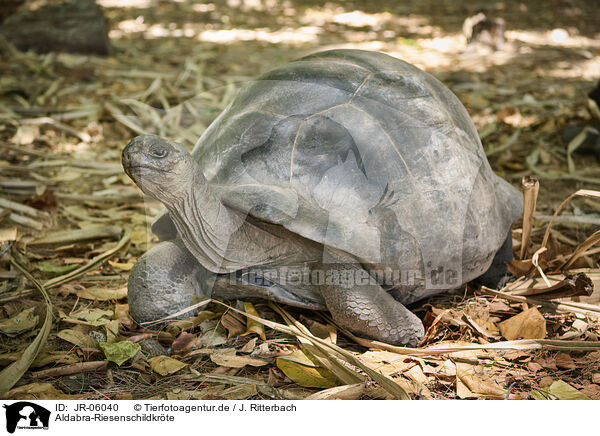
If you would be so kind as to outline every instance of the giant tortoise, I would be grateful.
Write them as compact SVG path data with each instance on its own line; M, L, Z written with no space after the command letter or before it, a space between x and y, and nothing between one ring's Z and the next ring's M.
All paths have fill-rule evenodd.
M156 220L152 230L163 240L141 257L131 271L128 288L131 314L139 322L152 321L189 307L194 297L241 298L259 297L295 306L329 311L336 323L352 332L392 344L415 345L424 335L423 323L404 305L476 279L494 282L506 271L505 262L512 259L510 226L523 213L520 191L494 174L486 158L478 134L465 109L453 93L432 76L407 63L382 53L357 50L332 50L309 55L267 73L248 84L202 135L190 154L181 144L153 135L138 136L125 147L122 157L124 169L143 192L166 205L166 213Z

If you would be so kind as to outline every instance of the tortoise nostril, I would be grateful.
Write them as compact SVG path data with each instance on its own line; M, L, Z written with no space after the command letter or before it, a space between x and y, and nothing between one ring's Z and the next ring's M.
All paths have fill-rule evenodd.
M124 165L128 165L131 163L132 159L132 152L131 148L132 148L130 144L129 144L123 149L122 154L122 164Z

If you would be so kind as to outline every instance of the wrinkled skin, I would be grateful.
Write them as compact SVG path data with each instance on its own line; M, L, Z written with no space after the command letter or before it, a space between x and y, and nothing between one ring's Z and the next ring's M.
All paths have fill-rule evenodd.
M422 323L402 305L457 286L482 275L488 284L500 278L506 270L503 262L511 259L509 228L522 209L519 192L492 173L470 118L455 96L434 78L408 64L382 54L352 50L336 50L309 56L272 72L249 84L202 136L191 155L181 145L150 134L133 139L122 152L125 171L146 194L164 203L168 213L159 218L152 230L166 240L140 258L130 275L129 290L135 320L149 321L184 308L193 295L232 298L259 297L303 307L329 310L337 323L355 333L394 344L415 345L424 335ZM285 269L302 272L300 281L281 271Z

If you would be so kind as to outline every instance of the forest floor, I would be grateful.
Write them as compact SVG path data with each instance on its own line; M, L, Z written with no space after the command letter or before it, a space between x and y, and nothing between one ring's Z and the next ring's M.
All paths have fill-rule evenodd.
M0 390L5 398L77 398L94 399L157 398L180 399L421 398L600 399L600 306L597 231L600 221L600 166L593 154L580 153L584 146L563 134L569 126L598 126L600 115L586 98L600 76L600 19L593 4L585 0L512 1L359 1L329 2L257 0L213 1L97 0L106 12L113 51L108 57L20 52L4 44L0 45L0 361ZM122 170L119 155L129 140L140 133L154 133L182 142L189 148L245 83L274 67L312 52L333 48L356 48L381 51L410 62L438 78L458 96L475 122L493 170L519 188L525 175L539 180L535 219L522 257L523 221L514 225L513 238L518 259L510 267L518 278L498 292L471 286L415 304L411 309L423 319L428 333L418 348L401 348L359 339L336 327L324 313L276 306L265 302L211 302L193 318L175 321L159 331L139 327L127 313L127 274L137 259L157 241L148 226L162 205L144 197ZM464 19L481 9L506 21L506 41L501 51L468 50L462 30ZM35 8L49 2L32 0L26 7ZM526 205L531 204L535 187L528 190ZM559 209L561 202L577 191L577 195ZM548 229L549 220L557 210L559 216Z

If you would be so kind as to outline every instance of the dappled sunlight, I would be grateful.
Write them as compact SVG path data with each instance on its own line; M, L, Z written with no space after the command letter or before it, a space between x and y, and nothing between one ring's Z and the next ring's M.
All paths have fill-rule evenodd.
M373 14L369 14L361 11L355 10L356 11L342 13L340 14L334 15L332 21L339 24L356 27L370 27L375 28L379 27L384 23L389 22L392 15L388 12Z
M289 44L303 44L317 41L318 36L321 32L320 28L313 26L307 26L294 29L285 29L274 31L267 29L239 29L207 30L202 32L197 36L200 41L225 44L234 42L247 41L258 41L276 44L280 43Z
M520 41L532 45L546 45L560 47L565 47L582 49L587 48L593 48L600 49L600 38L592 38L575 34L571 35L567 30L558 28L546 31L522 30L506 30L506 38Z
M545 74L552 77L559 78L583 79L592 81L597 80L600 76L600 59L596 57L594 59L578 61L564 61L556 63L556 67L545 71Z
M231 8L239 8L244 11L265 11L272 10L277 7L282 5L278 4L281 3L288 4L291 2L280 2L277 0L226 0L226 4Z
M156 5L156 0L95 0L99 5L106 8L116 7L121 8L138 8L143 9L151 7Z
M121 21L110 33L111 38L119 39L128 34L143 34L144 38L150 39L170 37L180 37L195 38L200 41L221 44L227 44L248 41L257 41L275 44L303 44L317 41L321 29L314 26L305 26L293 29L270 30L266 28L262 29L218 29L202 30L202 26L195 23L183 23L178 26L174 24L170 25L155 24L149 25L145 23L143 17L138 17L138 19Z
M419 44L421 47L431 49L439 52L446 53L458 53L462 51L466 45L466 40L463 35L451 35L449 36L439 37L428 39L429 38L420 39Z
M277 3L270 0L226 0L227 9L213 2L205 3L178 3L203 19L194 19L191 14L185 22L156 22L148 19L142 8L151 6L152 2L148 0L130 0L118 3L113 0L102 0L107 7L140 8L140 14L114 23L109 36L115 40L135 36L147 39L175 38L184 37L207 43L227 45L255 42L293 47L338 47L376 49L404 59L430 71L442 68L482 73L492 66L505 66L522 56L534 56L541 50L572 49L584 58L576 61L575 65L568 59L563 64L559 58L551 68L544 67L544 73L557 78L580 77L591 80L599 75L597 62L589 51L600 48L600 40L579 35L572 29L555 28L543 31L531 30L509 30L505 31L506 43L502 51L479 53L465 53L467 42L462 32L447 32L440 27L432 24L429 17L415 14L404 15L390 11L370 12L354 8L346 8L344 4L331 3L303 8L292 2ZM239 13L252 14L256 26L239 25ZM263 25L271 10L278 10L277 18L268 25Z
M216 5L213 3L195 3L191 5L193 11L204 13L214 11L216 10Z
M143 16L140 16L133 20L125 20L118 23L109 33L109 38L119 39L129 34L143 34L144 37L150 39L170 37L186 37L190 38L196 36L200 28L198 24L194 23L185 23L178 25L174 23L166 24L151 24L146 23Z

